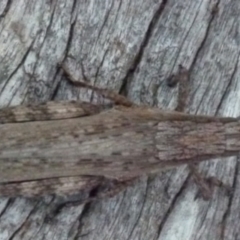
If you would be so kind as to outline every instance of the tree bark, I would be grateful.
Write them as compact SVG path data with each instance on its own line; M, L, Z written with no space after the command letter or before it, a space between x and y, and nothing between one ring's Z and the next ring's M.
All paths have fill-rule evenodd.
M75 77L88 81L97 86L111 89L124 94L135 103L173 110L177 104L178 88L168 88L166 79L182 65L190 70L190 92L186 113L216 115L235 117L239 115L240 92L239 65L239 17L240 2L236 0L193 0L178 1L174 0L127 0L123 1L111 0L102 1L64 0L1 0L0 8L0 107L12 106L30 102L44 102L50 100L77 100L102 103L104 100L90 90L75 88L68 83L57 66L59 62L64 61ZM198 189L192 179L186 166L154 176L143 177L133 186L113 198L74 207L66 207L47 220L46 216L55 206L56 198L34 199L19 198L15 199L0 198L0 239L78 239L82 240L89 239L185 239L221 239L228 240L237 239L240 231L239 217L240 213L238 201L240 196L239 165L237 158L231 158L228 162L219 159L201 164L200 171L207 176L214 176L233 187L233 195L227 195L223 189L215 189L211 201L205 201L198 197Z

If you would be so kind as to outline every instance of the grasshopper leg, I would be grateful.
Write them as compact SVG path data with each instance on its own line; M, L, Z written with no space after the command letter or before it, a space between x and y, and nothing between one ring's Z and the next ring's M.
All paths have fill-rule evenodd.
M97 87L90 84L86 82L76 80L72 75L64 64L60 64L61 69L62 69L64 74L67 78L70 83L77 87L81 87L90 89L94 91L99 94L105 98L112 100L115 104L124 106L129 107L135 105L124 96L119 94L116 92L110 90Z

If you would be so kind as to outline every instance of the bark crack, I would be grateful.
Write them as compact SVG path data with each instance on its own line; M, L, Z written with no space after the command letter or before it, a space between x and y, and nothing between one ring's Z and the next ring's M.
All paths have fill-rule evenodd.
M14 201L14 199L13 198L9 198L7 201L6 205L5 206L1 212L0 215L0 219L2 217L7 210L9 206L11 206Z
M225 234L226 222L228 217L231 213L231 208L234 197L234 193L232 193L229 197L229 199L227 207L222 219L221 223L220 221L221 229L221 235L220 233L221 238L219 239L225 239ZM239 167L239 163L237 160L235 168L233 183L232 186L233 191L235 191L237 186L237 181L238 173L240 168Z
M63 63L67 57L71 46L74 33L74 29L76 24L76 16L74 20L70 22L70 27L67 41L65 50L63 52L63 56L61 60ZM53 78L53 83L55 86L52 91L51 98L50 96L50 100L54 100L56 97L61 84L61 81L58 81L55 85L55 80L58 75L60 71L60 70L58 67ZM74 8L75 9L77 4L77 0L74 0L72 7L71 13L73 16L74 12Z
M16 67L12 72L8 78L7 78L5 83L0 91L0 97L4 91L10 80L20 68L22 66L26 59L29 53L32 48L33 45L35 41L34 39L28 48L26 52L23 56L19 63ZM13 99L14 95L14 93L12 97Z
M31 74L28 74L30 77L28 81L29 81L30 84L32 78L34 77L35 73L38 63L40 56L40 54L44 45L46 38L47 37L49 32L52 25L54 15L56 8L56 3L54 6L53 12L52 12L50 20L45 32L45 34L43 38L43 40L39 47L39 51L36 54L37 58L32 69L33 69ZM23 100L24 103L26 100L26 98L28 98L28 91ZM29 85L28 83L27 87Z
M12 3L12 0L8 0L8 2L6 4L5 8L2 13L1 15L0 13L0 20L5 18L5 17L9 11L10 7Z
M129 235L128 240L131 240L132 239L132 235L139 222L142 215L143 211L146 201L147 194L149 187L149 185L150 181L148 177L147 181L146 188L143 201L142 200L142 205L139 211L139 214L135 222Z
M216 13L215 9L219 9L218 8L220 1L221 0L218 0L214 5L212 9L211 16L209 22L209 23L206 30L205 35L197 50L192 62L189 68L189 75L191 75L192 70L194 67L198 58L201 53L201 52L204 48L206 42L214 20L216 15ZM196 106L195 110L196 114L198 112L200 107L202 103L204 98L202 97L201 101L199 102L198 106ZM204 94L201 96L204 96L209 89L208 87L207 87ZM210 81L208 84L210 85ZM194 93L193 95L195 95ZM191 77L190 78L191 80Z
M20 231L25 225L28 225L28 222L27 222L29 219L31 215L34 211L36 208L36 206L39 204L35 204L29 213L26 218L22 223L12 234L9 238L9 240L11 240L15 239L15 235L16 237L17 235ZM21 235L22 235L25 233L23 232L24 233L19 236L21 240L22 239L23 239Z
M175 204L176 206L177 201L182 194L185 189L186 189L187 185L188 182L191 177L189 174L188 176L183 183L178 192L177 192L172 200L170 205L168 209L165 213L163 218L158 228L157 236L156 240L157 239L159 238L165 223L172 212L172 209L173 211Z
M97 41L99 39L103 31L104 25L105 27L107 20L108 22L109 16L113 6L113 1L115 0L113 0L110 7L107 11L106 15L105 15L103 23L101 27L100 28L98 35L96 39Z
M71 46L74 33L74 29L76 24L76 18L77 18L76 16L74 20L71 20L70 25L70 27L67 41L66 48L64 51L63 56L64 56L62 60L63 63L65 59L66 59ZM72 15L74 11L74 7L75 8L77 4L77 0L74 0L71 13Z
M221 96L222 96L220 100L219 105L218 104L216 112L218 112L224 102L224 101L229 93L235 76L238 69L239 58L239 54L238 57L232 73L224 92Z
M151 38L156 25L163 11L164 10L168 0L162 0L157 10L153 16L148 26L148 28L141 44L139 50L135 56L135 57L131 65L127 71L126 75L122 81L122 84L120 88L119 93L124 95L127 96L128 94L128 86L135 71L139 65L139 63L140 63L145 49L149 42Z
M216 15L215 12L212 11L208 26L207 27L205 35L203 38L203 39L198 49L197 50L190 67L189 70L191 72L202 50L203 49L207 39L212 26L212 24L214 20ZM218 8L220 1L221 0L219 0L215 3L214 8Z

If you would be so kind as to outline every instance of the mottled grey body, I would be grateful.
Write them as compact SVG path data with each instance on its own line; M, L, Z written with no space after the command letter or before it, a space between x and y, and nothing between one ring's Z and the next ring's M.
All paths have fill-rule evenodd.
M189 115L176 112L167 112L157 109L142 107L116 107L112 109L102 111L101 107L90 104L70 103L55 103L51 102L44 105L24 107L5 108L0 111L0 128L0 196L36 196L48 194L70 194L89 187L104 179L108 179L120 181L126 181L146 174L150 174L183 164L188 164L222 156L232 156L238 154L240 150L240 124L237 119Z

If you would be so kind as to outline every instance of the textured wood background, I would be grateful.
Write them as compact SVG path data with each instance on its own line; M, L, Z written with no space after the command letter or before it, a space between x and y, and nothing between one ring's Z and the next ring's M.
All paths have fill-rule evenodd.
M190 69L191 81L191 90L186 111L190 113L229 116L240 116L240 88L239 65L240 37L239 33L240 11L240 2L236 0L147 0L35 0L0 0L0 106L16 105L28 102L38 102L63 99L78 99L90 101L104 101L88 90L75 88L67 83L56 66L59 61L64 60L75 76L87 80L96 85L110 88L127 95L134 102L166 109L175 109L178 89L168 87L165 79L177 69L179 63ZM46 214L54 205L55 197L47 197L43 200L37 199L0 199L0 239L50 239L54 240L75 239L83 240L88 239L168 240L221 239L228 240L239 239L240 225L239 221L240 209L239 205L240 191L239 164L236 158L232 158L227 161L218 160L201 164L201 172L208 176L214 175L234 188L233 195L229 196L222 190L215 189L212 200L205 201L197 197L197 189L185 166L156 176L144 177L135 185L116 197L85 205L63 208L51 221L46 221Z

